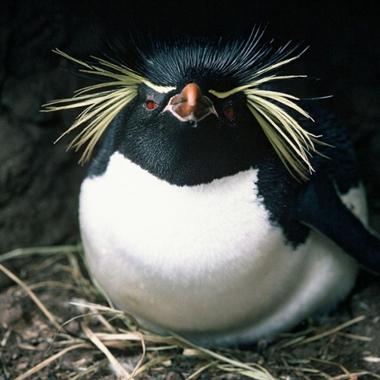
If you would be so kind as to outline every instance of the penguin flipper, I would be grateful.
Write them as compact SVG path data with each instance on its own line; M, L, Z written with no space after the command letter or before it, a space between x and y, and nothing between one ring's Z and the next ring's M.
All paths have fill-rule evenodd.
M298 221L318 231L326 236L333 241L339 246L349 255L356 259L358 263L371 271L380 272L380 239L367 229L361 221L344 205L339 196L332 180L327 176L318 176L308 184L305 190L299 198L296 207L296 216Z

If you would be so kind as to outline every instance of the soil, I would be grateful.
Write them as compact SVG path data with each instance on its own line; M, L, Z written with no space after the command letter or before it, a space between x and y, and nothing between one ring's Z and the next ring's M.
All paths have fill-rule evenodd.
M88 83L86 78L72 74L70 65L50 52L57 47L78 57L85 57L102 50L106 40L116 40L115 35L127 36L130 30L149 30L153 36L181 31L191 35L225 35L248 30L255 24L268 25L267 36L283 43L291 39L312 45L297 68L297 73L308 73L311 78L301 90L312 96L333 94L334 98L326 103L346 126L357 150L364 184L367 190L372 228L380 232L380 117L379 76L380 56L377 11L375 3L341 5L337 2L258 2L209 0L200 6L146 1L140 3L92 1L12 1L2 0L0 8L0 253L19 247L60 244L78 241L77 200L80 182L85 170L77 165L78 155L64 152L68 139L56 145L51 144L73 120L74 114L48 114L39 112L40 105L52 99L66 97L74 90ZM278 378L291 379L333 378L338 379L372 378L380 373L380 282L377 278L363 272L351 296L330 315L305 322L289 335L270 343L262 342L256 347L222 352L246 362L260 363ZM80 320L73 320L59 334L27 294L0 272L0 379L13 379L63 348L65 340L84 339ZM6 261L5 265L27 283L61 323L82 312L67 302L79 298L104 303L65 255L35 256ZM80 374L83 379L114 379L113 375L103 354L92 345L88 348L71 351L31 377L35 379L73 379ZM170 351L172 358L139 377L150 379L183 379L207 363L207 359L185 355L180 348ZM297 337L312 337L361 316L366 319L307 344L289 344ZM130 369L138 360L142 351L136 348L112 351ZM211 368L197 377L203 379L238 379L240 375L223 373L220 369ZM91 325L94 329L103 327L96 321ZM130 41L125 50L135 48ZM152 351L149 355L159 355Z

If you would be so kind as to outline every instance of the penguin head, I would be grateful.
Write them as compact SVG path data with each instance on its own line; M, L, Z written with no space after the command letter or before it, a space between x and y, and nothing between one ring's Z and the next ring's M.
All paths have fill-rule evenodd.
M158 177L179 185L191 185L203 183L241 171L269 158L276 157L279 166L287 168L290 173L303 179L312 171L310 157L315 150L316 136L300 125L299 118L311 119L310 115L297 104L298 97L275 90L272 86L277 81L299 77L295 75L277 75L276 70L299 57L303 52L297 52L299 46L275 48L270 44L261 44L262 32L256 30L246 41L236 40L227 42L181 41L153 45L145 52L139 52L140 59L133 69L122 63L120 57L111 62L101 58L94 58L94 64L80 61L58 50L58 54L79 64L82 71L102 79L100 83L92 85L78 91L73 98L50 102L44 107L48 111L85 107L83 111L65 134L78 128L83 127L70 145L77 149L85 147L81 162L89 160L96 145L100 142L92 166L96 170L103 170L113 153L118 152Z
M99 154L103 161L93 161L104 168L110 156L116 151L158 177L178 185L192 185L204 183L247 169L264 154L264 151L273 152L257 122L247 107L243 94L235 94L225 99L220 99L211 94L206 86L194 78L190 81L178 85L167 93L161 93L145 85L141 85L134 100L117 115L108 128L110 132L104 136L105 144L100 144ZM105 146L109 149L107 154L102 154Z

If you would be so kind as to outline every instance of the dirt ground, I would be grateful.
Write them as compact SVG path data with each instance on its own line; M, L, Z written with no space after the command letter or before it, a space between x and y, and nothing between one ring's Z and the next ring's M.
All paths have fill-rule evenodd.
M72 305L72 301L106 303L83 275L85 271L78 256L62 254L49 254L8 260L2 264L7 268L11 268L51 313L59 324L64 324L58 331L26 291L12 281L0 293L0 380L23 379L22 374L66 348L81 344L86 347L74 349L61 356L29 378L35 379L112 379L117 378L104 354L93 344L84 331L83 321L94 331L106 333L110 327L107 322L88 314L88 310ZM289 334L285 334L272 342L261 342L255 347L215 351L244 363L254 363L266 368L275 379L380 379L380 280L364 272L360 275L357 285L349 298L329 315L318 316L315 320L306 321ZM191 379L240 379L249 378L232 369L227 370L207 357L183 347L170 345L156 350L161 344L148 343L144 364L153 360L153 365L139 374L138 379L166 379L170 380ZM132 370L141 356L140 343L110 350L128 371ZM121 324L114 317L104 316L117 332L124 331ZM210 366L198 375L197 371L202 369L206 365Z

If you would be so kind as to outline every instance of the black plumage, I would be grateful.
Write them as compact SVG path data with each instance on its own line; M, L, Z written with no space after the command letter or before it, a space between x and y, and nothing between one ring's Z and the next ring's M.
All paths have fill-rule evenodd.
M148 39L137 51L137 56L134 61L134 67L136 71L141 73L152 82L164 85L181 87L185 84L195 80L205 89L211 88L220 91L226 91L245 84L251 80L254 73L297 54L301 54L306 48L302 48L297 44L288 43L279 47L275 45L273 41L265 42L263 37L264 29L256 28L248 38L235 38L231 40L222 39L210 40L203 38L188 38L184 37L164 42Z

